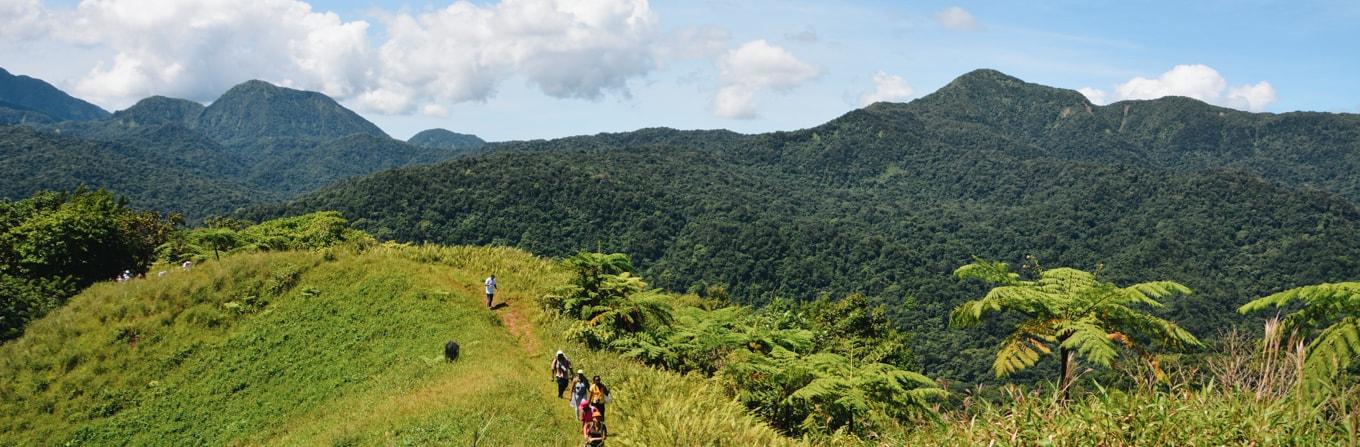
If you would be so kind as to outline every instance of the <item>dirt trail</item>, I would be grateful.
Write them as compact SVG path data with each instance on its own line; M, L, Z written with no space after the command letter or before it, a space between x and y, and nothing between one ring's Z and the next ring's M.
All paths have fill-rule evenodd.
M514 335L522 349L530 356L538 356L543 354L538 336L534 331L533 326L525 316L522 309L529 301L518 295L513 303L508 299L510 294L497 292L493 310L500 319L503 325ZM481 284L468 284L448 281L467 294L480 300L484 298L484 292Z

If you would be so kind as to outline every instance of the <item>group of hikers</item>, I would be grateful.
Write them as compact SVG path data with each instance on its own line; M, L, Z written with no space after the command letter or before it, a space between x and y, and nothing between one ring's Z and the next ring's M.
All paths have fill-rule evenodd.
M566 392L570 390L569 401L582 427L582 432L587 447L602 447L608 434L605 422L605 406L611 400L609 389L602 382L598 375L588 380L584 369L576 369L573 376L572 364L563 351L558 350L551 364L551 373L557 386L557 398L563 399ZM491 275L484 280L487 309L494 309L493 304L494 295L497 287L495 276Z
M572 375L572 364L563 352L558 349L551 365L551 373L557 385L557 397L562 400L564 393L570 390L569 401L582 425L582 434L588 447L602 447L608 434L605 422L605 406L611 400L609 390L602 382L598 374L588 381L584 369L577 369Z

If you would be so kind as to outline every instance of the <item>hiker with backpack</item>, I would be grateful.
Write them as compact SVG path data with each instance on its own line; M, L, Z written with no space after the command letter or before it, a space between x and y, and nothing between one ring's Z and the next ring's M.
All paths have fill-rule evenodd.
M605 412L605 404L611 400L608 388L602 383L599 375L593 377L589 390L589 403L593 406L597 406L601 417L603 417Z
M582 431L586 447L602 447L608 434L606 425L604 419L602 406L589 403L585 403L583 408L582 415L583 428Z
M576 377L572 379L570 395L572 408L578 418L581 418L581 407L582 403L587 401L589 392L589 381L584 373L584 370L576 370Z
M571 371L571 362L560 349L558 350L551 364L551 373L557 385L557 398L562 400L564 392L567 388Z

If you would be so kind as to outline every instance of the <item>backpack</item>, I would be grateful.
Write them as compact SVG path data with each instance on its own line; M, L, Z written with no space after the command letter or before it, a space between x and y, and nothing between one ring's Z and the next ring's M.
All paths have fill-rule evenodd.
M603 437L606 431L602 418L597 415L594 419L586 424L586 431L588 436L592 438L599 438Z

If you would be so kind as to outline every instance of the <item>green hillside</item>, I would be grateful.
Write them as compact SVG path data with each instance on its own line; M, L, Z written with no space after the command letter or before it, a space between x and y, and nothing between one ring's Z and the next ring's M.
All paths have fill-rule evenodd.
M90 103L73 97L42 80L23 75L14 75L0 67L0 102L9 105L0 105L0 109L23 110L36 112L54 121L77 120L93 120L109 116L108 112ZM6 124L21 122L13 120L9 114L0 110L0 123Z
M338 250L233 255L186 271L155 266L145 279L95 285L30 327L23 337L0 346L0 372L9 379L0 384L0 445L252 445L576 445L580 434L566 403L555 398L547 372L551 352L560 347L573 354L578 365L603 376L612 389L611 445L778 445L790 443L746 414L708 381L651 370L612 354L590 352L562 340L531 302L568 278L558 265L514 249L462 247L445 248L387 245L360 253ZM489 314L480 300L479 285L486 272L496 272L508 305ZM463 356L453 364L441 358L444 341L459 340Z
M41 131L21 126L0 126L0 198L22 199L42 190L71 190L81 186L106 188L128 197L139 207L194 216L228 213L273 195L222 176L224 172L240 169L240 165L215 150L216 144L195 139L171 128L143 128L118 142L103 142ZM176 142L177 149L161 156L156 145L142 143L148 140ZM206 166L200 169L187 168L191 165ZM220 171L207 166L221 166Z
M1231 311L1248 299L1291 286L1353 278L1360 269L1360 209L1347 194L1356 176L1315 177L1317 184L1294 181L1291 172L1343 172L1347 157L1360 156L1350 137L1360 132L1351 115L1282 116L1224 111L1178 97L1130 105L1130 114L1154 107L1204 109L1215 113L1155 125L1130 118L1121 134L1101 117L1128 104L1087 110L1078 93L1030 84L988 70L967 74L938 92L908 104L876 104L812 129L745 136L722 131L692 132L658 129L555 140L494 144L492 153L429 166L389 171L326 188L285 205L245 213L258 218L335 209L376 237L407 241L510 245L548 256L566 256L585 246L630 254L645 277L666 289L701 291L712 283L725 284L736 299L757 304L779 297L800 299L866 293L890 304L901 327L920 336L923 373L969 383L992 380L984 365L964 359L994 346L1002 334L990 326L972 331L947 330L942 315L977 290L950 280L950 271L975 256L1017 262L1032 254L1045 264L1103 270L1112 280L1128 282L1151 277L1178 280L1198 292L1165 312L1206 338L1242 319ZM1196 119L1246 121L1256 145L1248 157L1215 147L1195 149L1198 135L1229 148L1238 131L1195 134ZM1329 131L1304 132L1297 121L1308 120ZM1273 170L1253 170L1267 161Z

